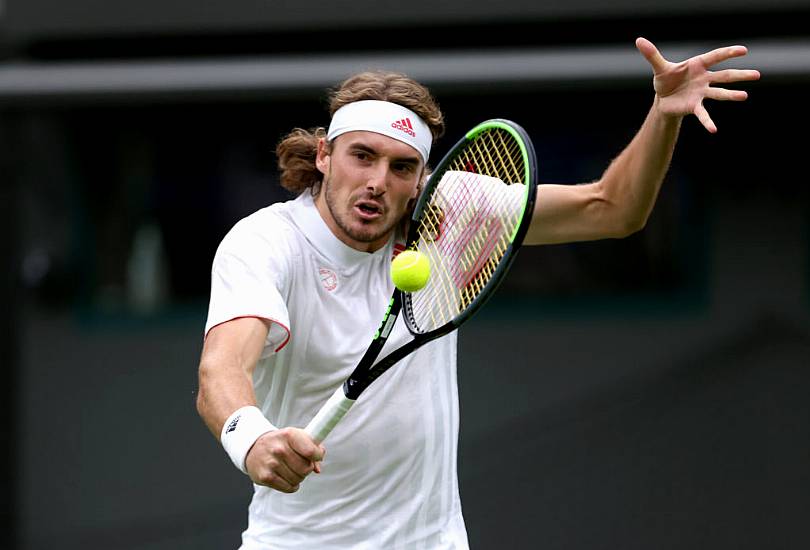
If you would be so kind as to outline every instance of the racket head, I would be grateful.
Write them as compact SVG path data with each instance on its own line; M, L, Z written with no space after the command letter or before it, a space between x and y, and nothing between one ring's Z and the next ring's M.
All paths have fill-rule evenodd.
M535 202L537 179L537 163L534 148L528 135L517 123L503 119L490 119L476 126L454 145L437 166L426 183L411 217L406 247L424 253L430 261L431 275L426 286L415 292L401 292L405 324L414 335L440 335L456 328L471 317L491 296L502 281L518 250L528 229Z

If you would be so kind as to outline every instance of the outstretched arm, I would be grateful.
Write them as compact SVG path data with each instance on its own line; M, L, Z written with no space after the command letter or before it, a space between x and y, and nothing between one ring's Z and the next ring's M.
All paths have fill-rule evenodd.
M526 240L527 244L549 244L627 236L643 227L652 209L670 162L683 117L693 113L709 132L714 133L717 129L703 104L705 99L740 101L747 99L747 92L711 86L759 79L759 71L729 69L711 72L710 67L727 60L747 54L747 49L742 46L720 48L678 63L668 62L653 44L644 38L638 38L635 45L653 68L655 96L652 107L639 131L630 143L613 161L598 181L581 185L542 185L538 187L535 210Z

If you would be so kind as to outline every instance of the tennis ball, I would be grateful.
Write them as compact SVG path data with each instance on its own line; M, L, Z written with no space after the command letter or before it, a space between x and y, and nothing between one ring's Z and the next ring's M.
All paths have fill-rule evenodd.
M391 277L394 284L398 289L407 292L414 292L423 288L427 283L430 276L430 264L426 255L414 250L405 250L397 255L393 261L391 267Z

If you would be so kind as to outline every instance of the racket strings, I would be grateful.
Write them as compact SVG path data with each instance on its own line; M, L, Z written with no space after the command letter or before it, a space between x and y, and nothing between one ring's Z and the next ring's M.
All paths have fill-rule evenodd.
M512 186L524 183L525 166L520 145L509 132L494 127L480 134L460 152L448 166L432 195L420 222L418 242L409 244L428 256L431 267L431 276L426 287L410 296L414 325L425 332L446 324L466 310L485 289L508 250L515 230L523 216L524 189Z

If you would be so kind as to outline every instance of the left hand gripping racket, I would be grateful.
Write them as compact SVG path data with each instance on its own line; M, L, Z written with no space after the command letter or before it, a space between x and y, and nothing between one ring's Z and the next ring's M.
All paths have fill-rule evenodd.
M423 345L460 327L492 296L515 257L530 223L536 195L536 162L535 151L527 134L520 126L508 120L492 119L475 126L446 154L426 183L411 217L406 243L409 248L427 255L431 266L431 276L425 288L411 293L395 289L379 327L362 359L344 384L338 388L304 430L317 442L322 442L371 383L405 356ZM413 338L375 363L400 313Z

